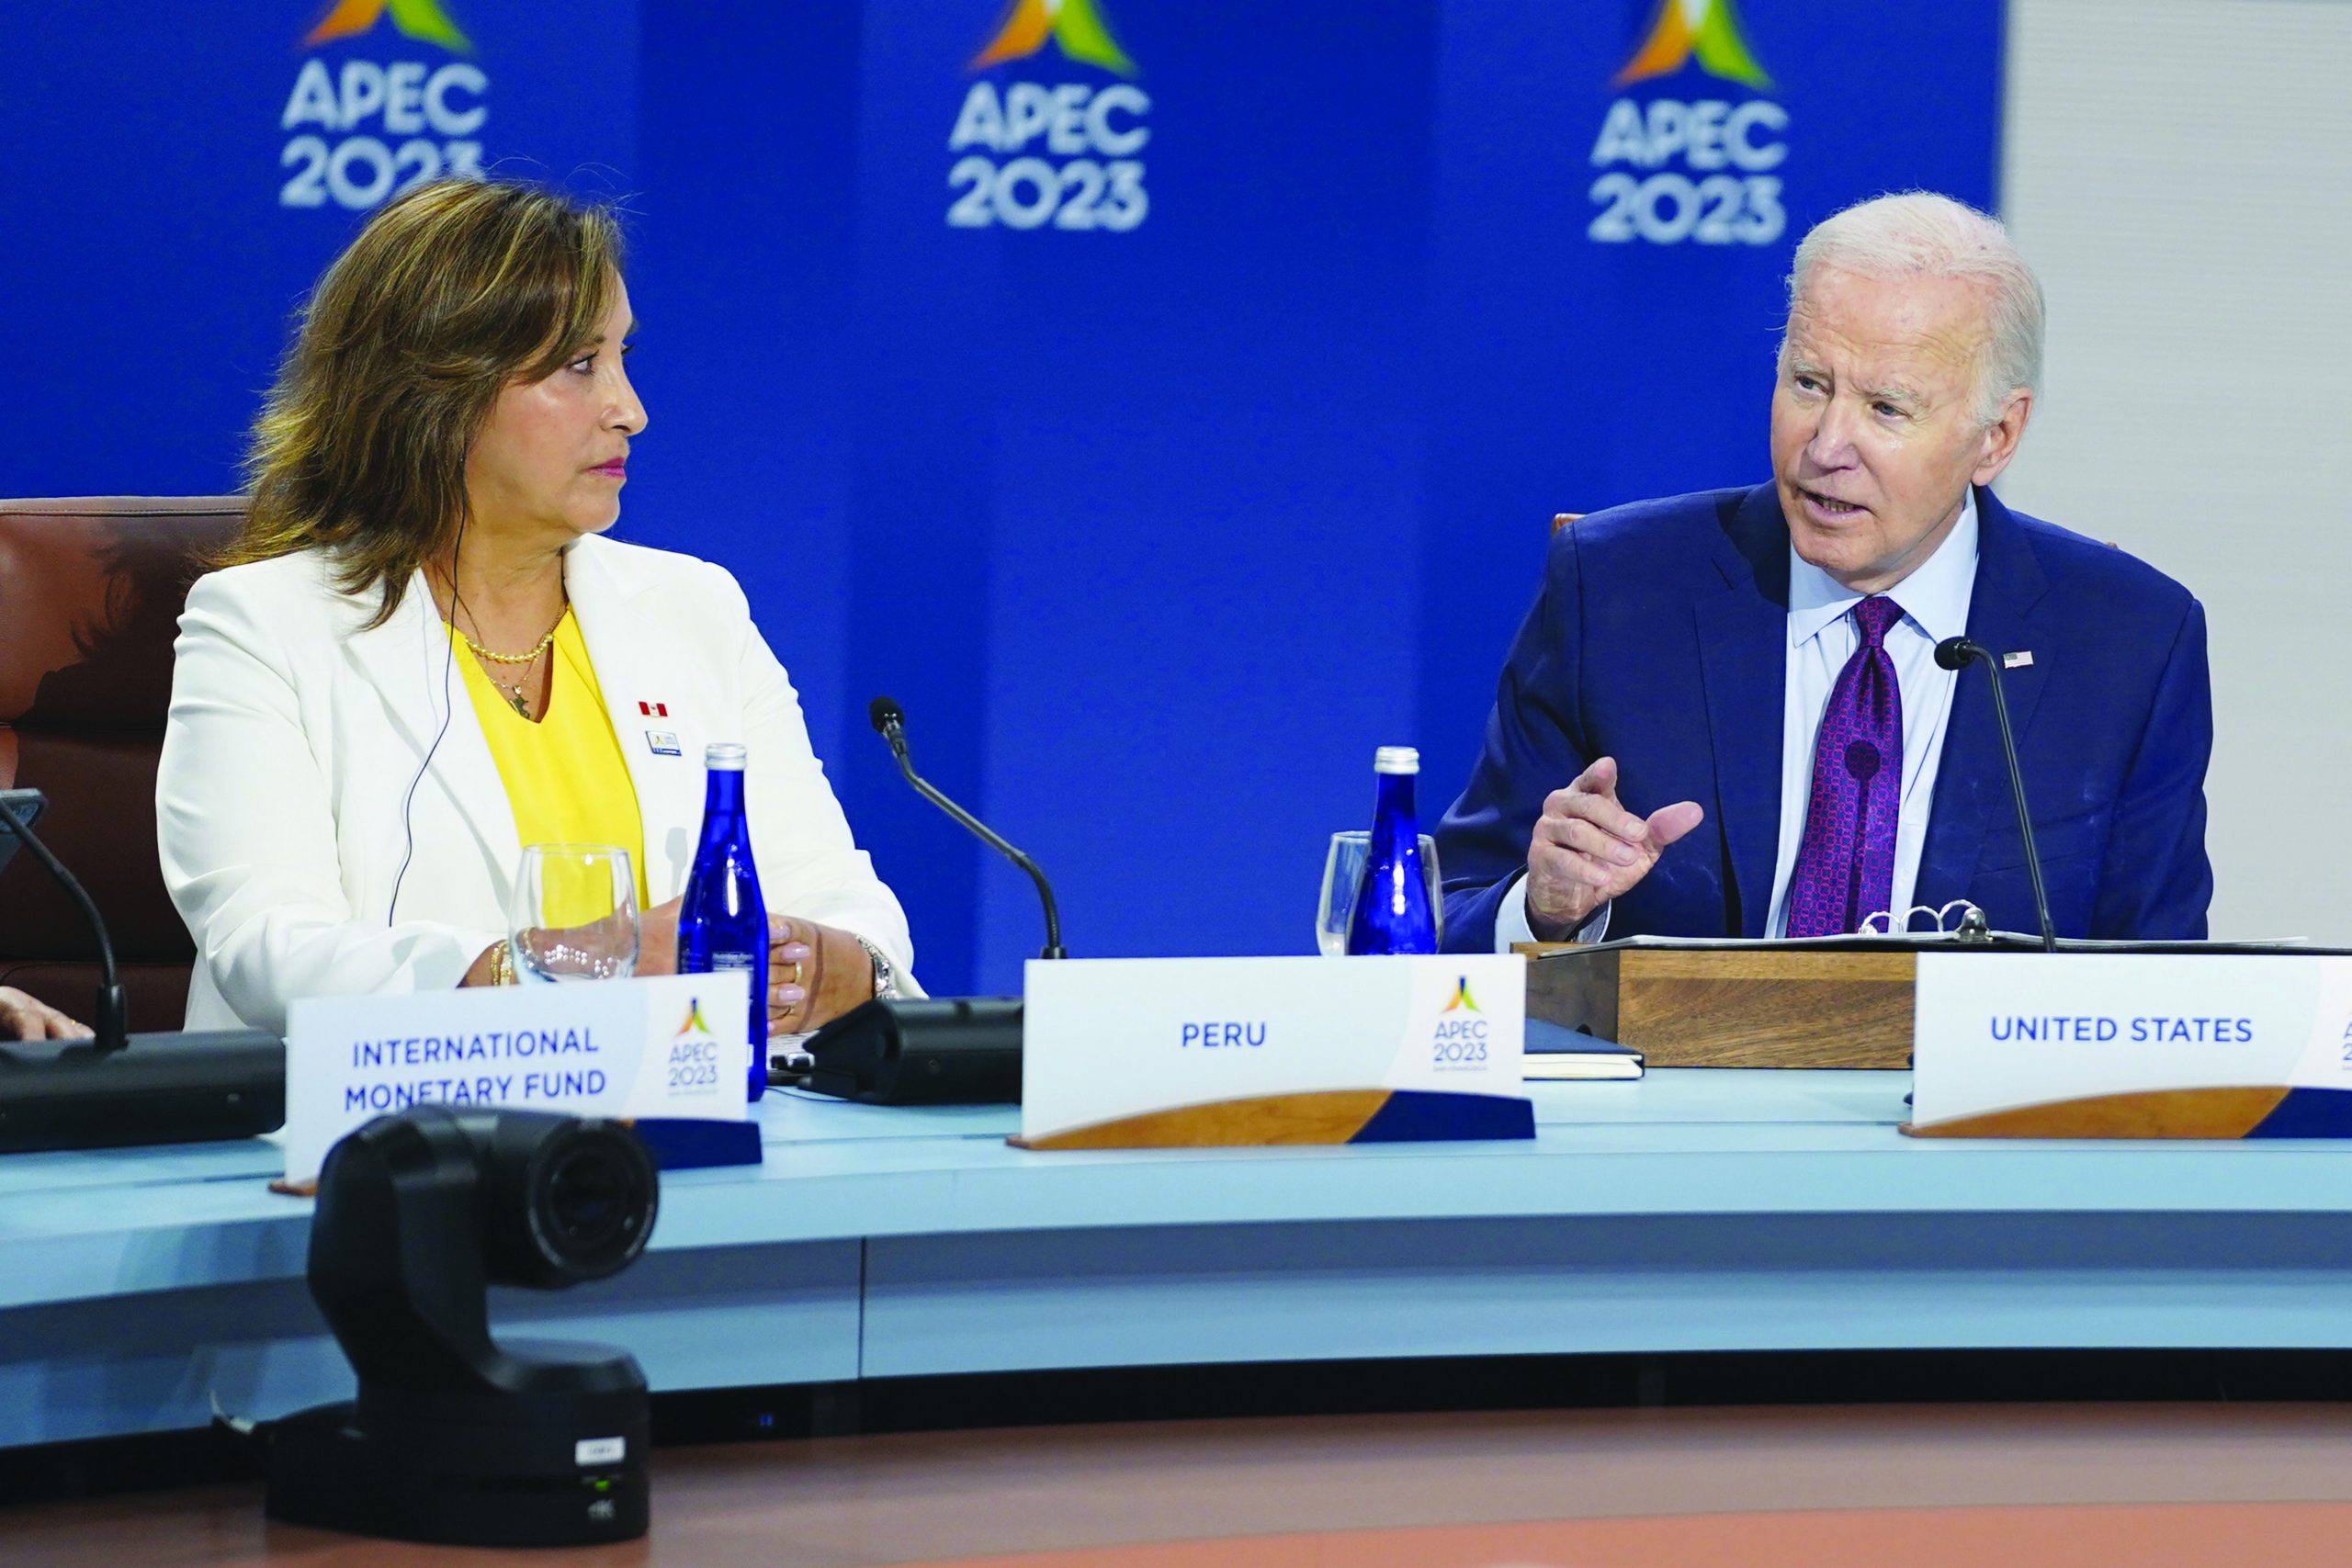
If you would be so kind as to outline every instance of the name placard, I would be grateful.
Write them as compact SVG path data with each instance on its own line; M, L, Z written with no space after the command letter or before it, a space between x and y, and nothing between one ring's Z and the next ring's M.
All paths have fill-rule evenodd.
M1304 957L1031 961L1024 975L1023 1132L1017 1142L1034 1149L1338 1143L1533 1136L1532 1110L1521 1086L1526 962L1514 954L1344 958Z
M377 1116L422 1103L517 1107L593 1116L741 1122L747 1118L749 979L742 972L300 1000L291 1003L287 1047L287 1180L315 1178L328 1149L343 1135Z
M2352 1136L2352 959L2285 953L2275 954L1920 954L1917 972L1913 1133L1941 1136L2207 1138Z

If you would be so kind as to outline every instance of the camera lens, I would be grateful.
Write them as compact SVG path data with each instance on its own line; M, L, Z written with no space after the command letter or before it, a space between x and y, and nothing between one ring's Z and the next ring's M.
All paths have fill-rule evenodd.
M620 1171L604 1151L571 1150L548 1178L548 1208L550 1228L566 1252L575 1256L594 1256L608 1249L616 1237L631 1230L628 1200L635 1195L626 1172Z
M534 1249L552 1271L576 1280L600 1278L624 1268L642 1251L650 1234L658 1204L657 1178L650 1157L635 1135L610 1122L571 1122L548 1138L536 1149L526 1181L526 1212Z

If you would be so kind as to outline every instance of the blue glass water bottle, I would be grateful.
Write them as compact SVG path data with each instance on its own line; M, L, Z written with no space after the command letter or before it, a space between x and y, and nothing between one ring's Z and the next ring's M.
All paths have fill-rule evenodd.
M1353 905L1346 950L1349 954L1433 953L1436 950L1436 920L1421 856L1415 797L1419 751L1409 747L1381 747L1375 756L1377 795L1364 873Z
M749 1042L752 1048L746 1099L757 1101L767 1086L767 987L770 937L750 838L744 801L745 747L740 743L715 743L707 747L707 784L701 836L683 897L677 927L678 973L750 972Z

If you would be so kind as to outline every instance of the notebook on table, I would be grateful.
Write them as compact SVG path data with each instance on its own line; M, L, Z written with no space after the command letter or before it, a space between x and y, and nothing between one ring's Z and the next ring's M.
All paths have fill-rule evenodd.
M1592 1081L1638 1079L1645 1074L1645 1057L1639 1050L1530 1017L1526 1021L1522 1073L1524 1081Z

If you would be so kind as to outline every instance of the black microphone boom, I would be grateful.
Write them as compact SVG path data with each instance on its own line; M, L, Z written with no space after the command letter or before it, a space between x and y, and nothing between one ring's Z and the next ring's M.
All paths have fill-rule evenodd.
M0 826L28 849L77 905L92 931L98 951L101 979L96 1000L95 1034L96 1049L102 1053L122 1050L127 1042L127 1001L108 931L89 894L56 856L31 830L30 822L45 806L45 798L38 789L0 790Z
M894 700L886 695L875 697L869 705L869 717L874 728L886 739L904 777L920 795L1027 874L1035 885L1043 906L1046 940L1041 957L1051 960L1068 957L1061 942L1057 902L1049 883L1040 868L1026 855L922 777L913 770L905 736L903 712Z
M2056 940L2047 898L2042 869L2034 840L2019 761L2006 701L2000 660L1990 650L1962 635L1939 641L1934 652L1937 663L1944 669L1958 671L1973 661L1984 664L1990 682L1998 729L2011 785L2018 821L2044 952L2056 952Z
M854 1008L818 1031L805 1043L810 1066L804 1086L813 1092L875 1104L1017 1102L1022 1082L1023 1002L1012 998L880 998ZM869 705L869 720L889 745L898 766L912 788L976 836L1025 871L1038 890L1046 922L1045 960L1064 959L1057 904L1049 884L1035 862L916 773L908 752L902 709L888 696L876 696Z
M244 1031L129 1035L121 982L108 932L94 901L51 852L28 830L46 801L38 789L0 791L0 828L24 845L69 892L90 922L98 945L102 976L94 1040L53 1040L0 1043L0 1152L128 1146L249 1137L275 1130L284 1122L284 1050L281 1039L262 1032Z

